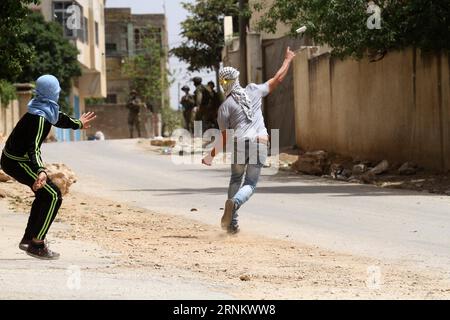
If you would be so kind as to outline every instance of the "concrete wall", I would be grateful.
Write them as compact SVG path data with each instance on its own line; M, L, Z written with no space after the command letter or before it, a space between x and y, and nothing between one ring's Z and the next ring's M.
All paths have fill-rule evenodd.
M102 131L104 134L106 139L122 139L129 138L129 130L127 121L128 119L128 109L126 109L125 104L106 104L102 105L89 106L88 110L97 113L97 118L93 124L93 127L87 130L86 134L88 137L93 135L98 131ZM140 118L141 122L141 133L144 138L149 138L151 133L150 126L151 121L150 114L143 108L141 108ZM134 137L137 137L137 133L134 129Z
M230 66L240 70L240 59L239 42L239 38L233 38L231 42L227 45L224 48L222 54L222 61L224 66ZM260 47L256 48L260 50Z
M14 127L20 118L19 104L18 100L13 100L7 105L2 104L0 99L0 142L2 137L6 138L12 131Z
M314 56L310 49L304 48L298 52L294 65L295 118L297 145L306 150L323 149L360 159L375 160L385 159L395 162L401 162L411 160L426 167L441 170L450 170L450 83L449 79L450 65L448 54L426 54L410 49L389 53L379 62L370 62L366 59L359 61L350 59L342 60L332 58L329 54Z
M278 22L275 33L260 32L258 26L257 26L262 17L267 13L274 3L274 0L264 0L263 3L264 8L260 11L253 10L255 4L261 4L261 0L249 0L249 5L253 12L249 23L251 31L255 32L259 32L264 40L273 39L277 39L285 36L290 32L290 27L283 23Z
M246 41L247 41L247 78L249 83L263 83L263 56L261 48L262 46L262 40L260 34L254 33L248 33Z
M283 83L271 94L265 99L264 108L264 115L266 123L268 129L280 129L280 147L291 146L296 142L295 137L294 96L293 69L291 68ZM297 50L304 44L304 40L288 37L284 37L276 40L267 40L263 41L263 57L264 61L263 74L263 81L260 82L266 81L273 77L281 66L285 56L286 47L290 46L292 50Z

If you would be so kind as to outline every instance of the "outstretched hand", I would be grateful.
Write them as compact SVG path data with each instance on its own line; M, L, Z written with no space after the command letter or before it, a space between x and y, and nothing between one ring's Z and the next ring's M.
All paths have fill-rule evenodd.
M273 92L285 78L289 70L291 64L296 55L290 48L291 47L287 47L285 54L285 58L281 67L278 71L274 76L273 78L269 79L268 84L269 82L269 93Z
M95 113L93 112L86 112L88 113L83 113L83 115L78 119L82 122L83 126L83 129L87 129L91 127L91 126L89 123L93 121L96 117Z
M295 55L295 53L289 48L291 47L287 47L285 55L285 60L289 61L290 62L294 59Z

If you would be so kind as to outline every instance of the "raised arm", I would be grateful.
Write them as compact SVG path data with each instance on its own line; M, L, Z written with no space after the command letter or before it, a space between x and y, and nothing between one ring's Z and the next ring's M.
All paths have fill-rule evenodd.
M83 114L79 119L75 119L71 117L64 113L60 112L59 115L59 119L55 126L60 128L64 128L76 130L81 129L86 129L90 127L89 123L95 119L96 115L92 112L88 112Z
M268 81L269 87L269 93L273 92L279 85L284 79L289 71L290 65L295 56L294 52L290 50L289 46L286 51L285 58L281 67L275 75L275 76Z
M77 130L82 128L83 126L82 122L80 120L73 118L62 112L59 112L59 116L58 121L54 126L61 128Z

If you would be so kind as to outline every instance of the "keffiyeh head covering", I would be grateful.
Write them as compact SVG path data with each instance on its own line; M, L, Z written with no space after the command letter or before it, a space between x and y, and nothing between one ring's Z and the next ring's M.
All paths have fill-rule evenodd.
M57 123L59 116L59 107L58 102L61 89L57 78L51 75L44 75L39 77L36 82L35 95L34 99L31 100L28 105L28 112L32 114L44 117L48 121L53 124Z
M223 67L219 72L219 78L226 97L231 95L243 110L249 121L253 119L253 113L251 109L251 102L244 88L242 88L239 82L239 71L232 67Z

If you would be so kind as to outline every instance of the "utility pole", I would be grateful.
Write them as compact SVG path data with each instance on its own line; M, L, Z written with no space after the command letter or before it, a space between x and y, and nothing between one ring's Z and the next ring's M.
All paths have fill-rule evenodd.
M248 18L244 16L244 12L248 9L248 0L239 0L239 42L240 64L240 81L242 86L244 87L248 84L247 69L247 28L249 23Z
M178 99L177 103L178 107L178 111L182 110L181 109L181 107L180 100L181 100L180 96L181 86L180 82L178 82Z

